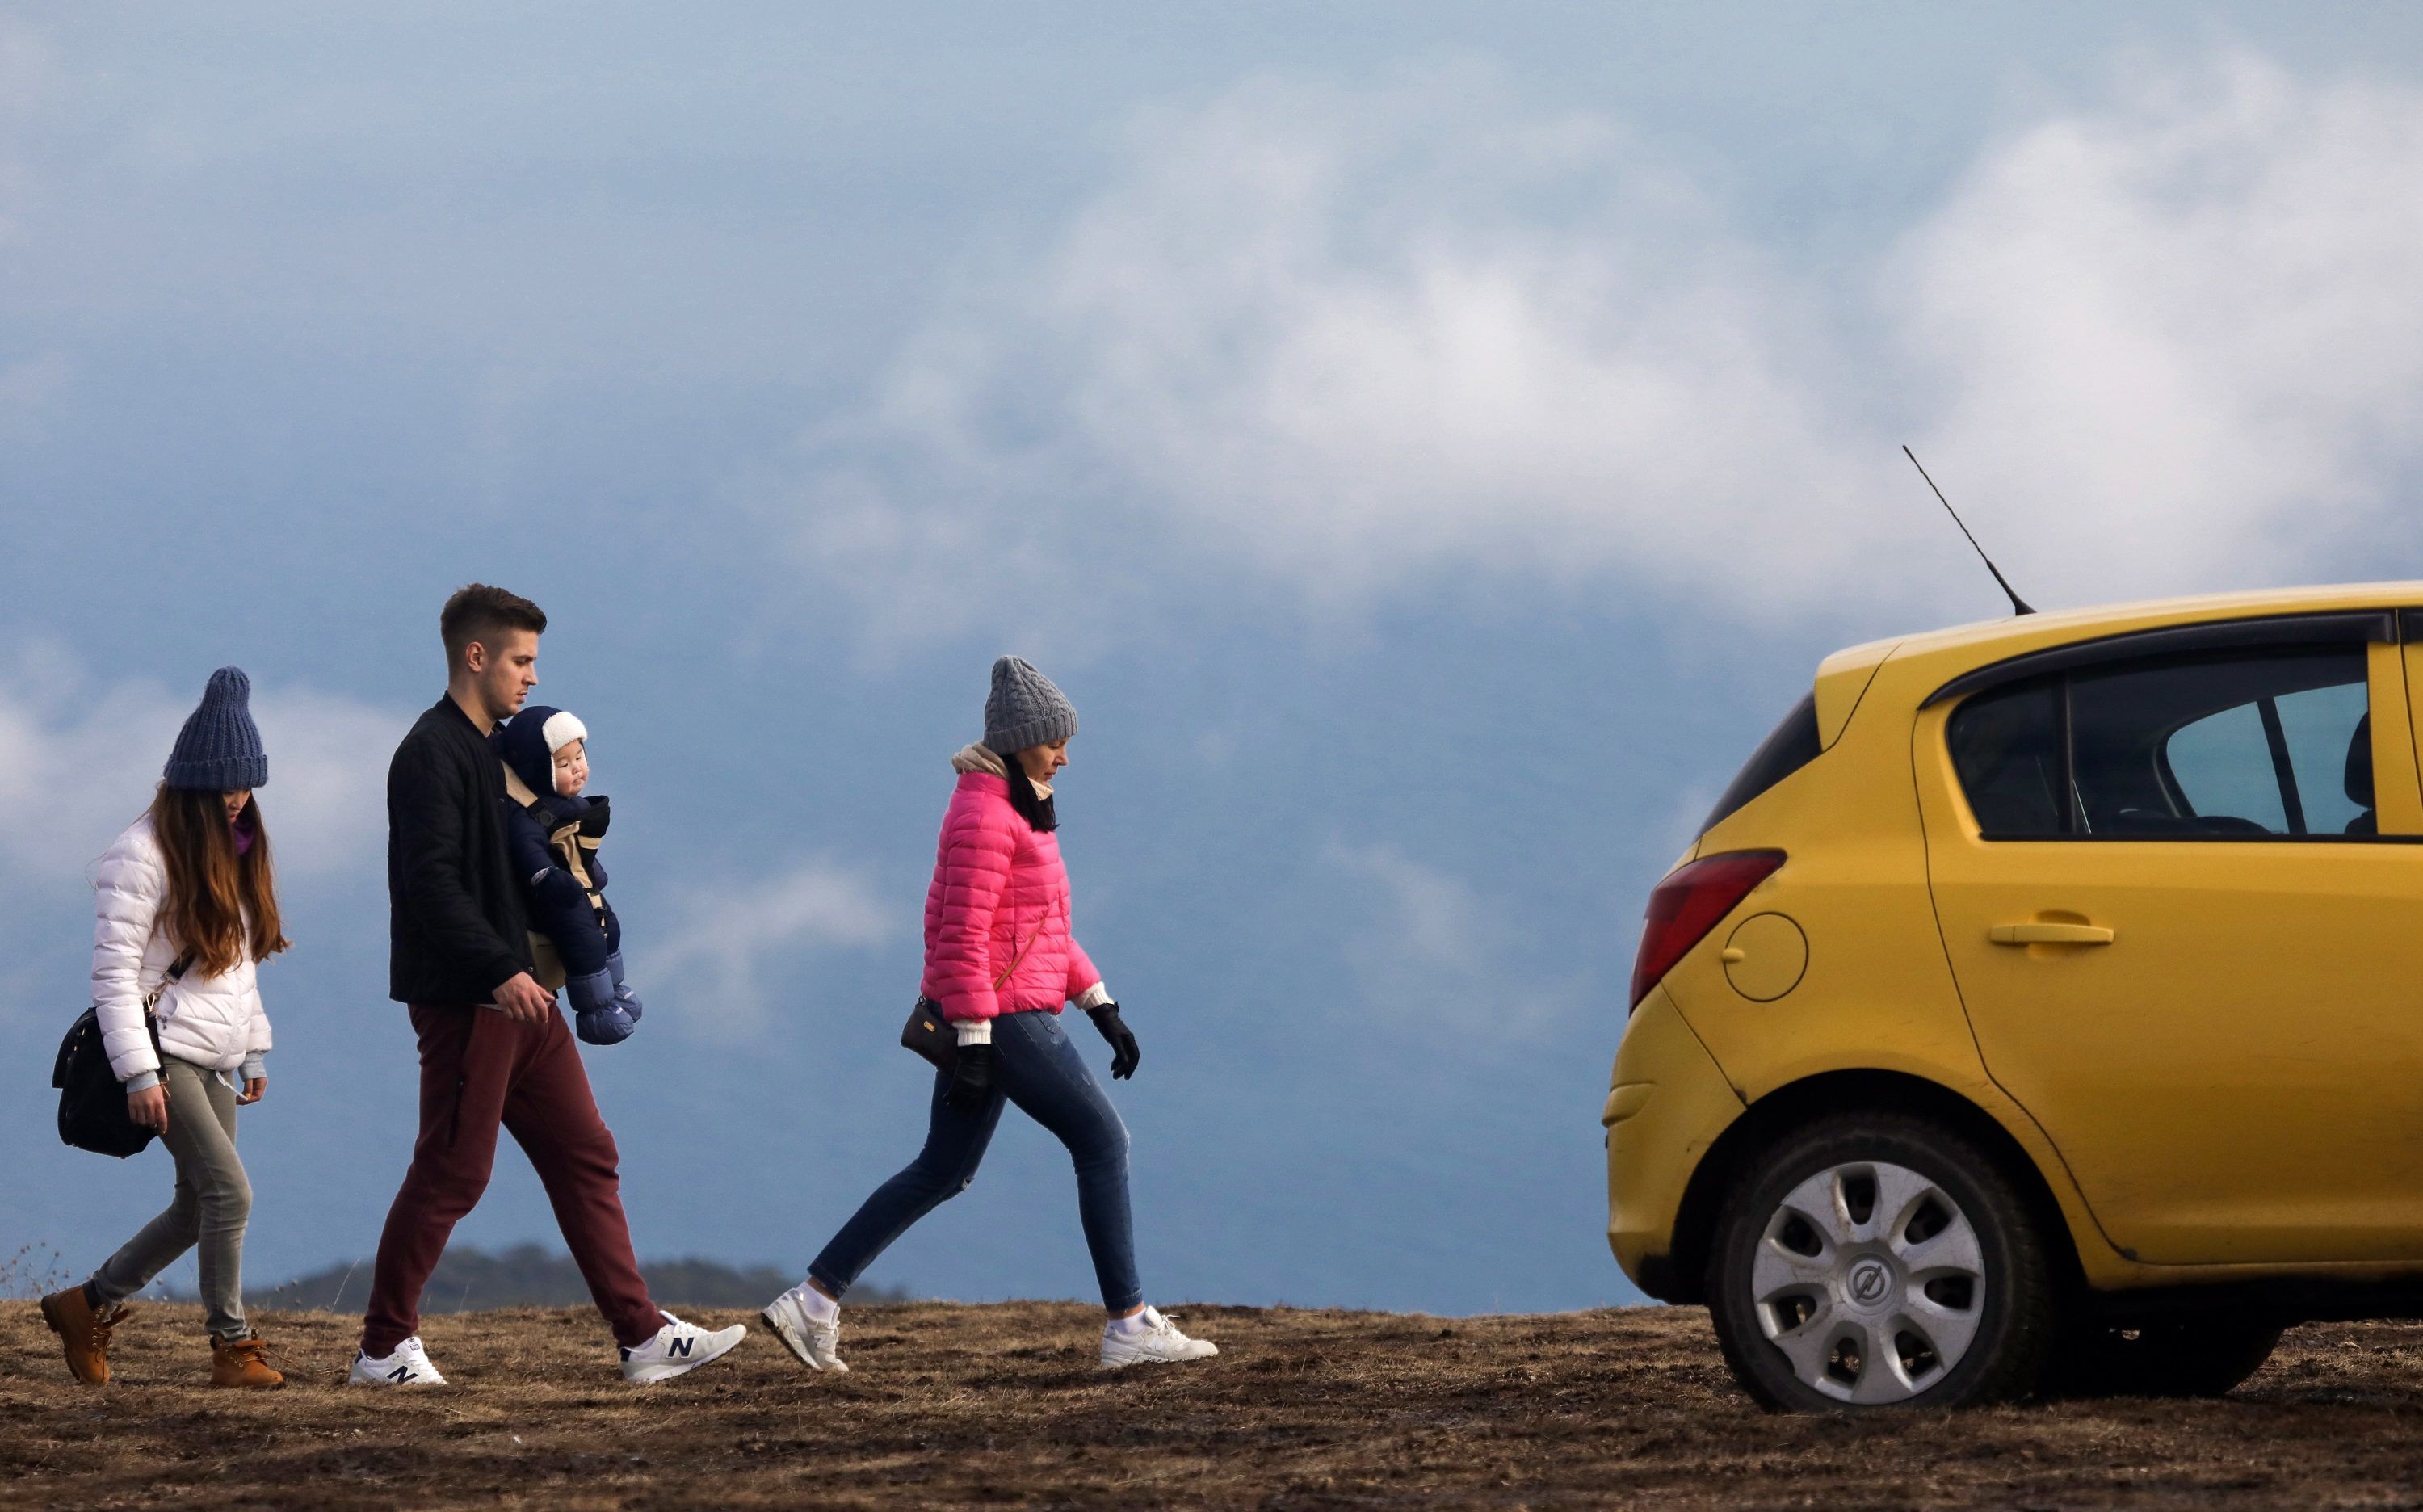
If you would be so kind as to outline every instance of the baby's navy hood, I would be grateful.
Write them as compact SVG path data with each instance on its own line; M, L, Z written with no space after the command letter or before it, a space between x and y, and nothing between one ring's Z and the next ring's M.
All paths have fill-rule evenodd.
M554 788L552 755L547 746L544 730L548 719L562 710L545 706L527 706L489 738L494 751L538 799L561 802Z

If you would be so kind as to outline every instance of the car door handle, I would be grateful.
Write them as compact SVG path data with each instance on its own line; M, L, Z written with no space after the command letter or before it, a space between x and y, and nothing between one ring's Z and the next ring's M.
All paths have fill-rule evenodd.
M2114 940L2114 931L2111 928L2088 924L2041 921L1992 926L1988 936L1996 945L2021 946L2040 944L2109 945Z

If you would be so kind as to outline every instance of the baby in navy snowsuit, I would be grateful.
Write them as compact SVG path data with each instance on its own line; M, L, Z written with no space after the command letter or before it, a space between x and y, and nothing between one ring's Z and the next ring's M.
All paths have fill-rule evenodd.
M585 725L568 711L540 706L525 708L490 739L506 770L506 836L508 852L524 889L538 978L544 986L563 985L573 1004L578 1038L593 1044L613 1044L629 1036L643 1011L625 979L619 921L603 893L608 879L597 853L610 816L607 798L582 796L588 778Z

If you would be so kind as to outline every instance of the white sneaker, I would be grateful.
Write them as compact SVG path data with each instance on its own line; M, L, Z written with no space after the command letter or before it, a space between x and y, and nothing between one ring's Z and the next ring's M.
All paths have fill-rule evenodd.
M804 1282L784 1293L761 1312L761 1318L796 1358L812 1369L823 1372L847 1373L849 1367L837 1355L838 1328L837 1304L827 1303L835 1310L831 1320L819 1323L811 1308L808 1286Z
M1189 1338L1176 1327L1173 1320L1148 1306L1137 1318L1107 1322L1101 1345L1100 1363L1102 1368L1119 1368L1138 1363L1176 1362L1217 1356L1217 1346L1210 1341Z
M447 1381L429 1360L417 1334L403 1341L392 1352L381 1359L372 1360L358 1348L348 1377L348 1385L374 1387L436 1387L447 1385Z
M653 1339L639 1346L620 1349L623 1375L628 1382L645 1384L670 1379L719 1359L735 1347L746 1334L746 1327L737 1325L713 1332L684 1322L659 1308L659 1314L667 1321Z

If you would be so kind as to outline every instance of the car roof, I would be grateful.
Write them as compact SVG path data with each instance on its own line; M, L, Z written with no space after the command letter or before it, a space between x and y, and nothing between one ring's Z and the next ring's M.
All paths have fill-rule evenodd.
M1974 647L1980 651L1979 663L2005 656L2097 635L2172 625L2262 615L2401 607L2423 607L2423 580L2251 591L2164 598L2053 612L1972 623L1898 639L1897 649L1905 655Z
M2243 617L2423 606L2423 581L2388 581L2264 590L2153 599L2000 618L1860 645L1836 652L1822 662L1816 678L1822 744L1830 745L1878 669L1887 661L1938 682L2011 657L2115 633Z

